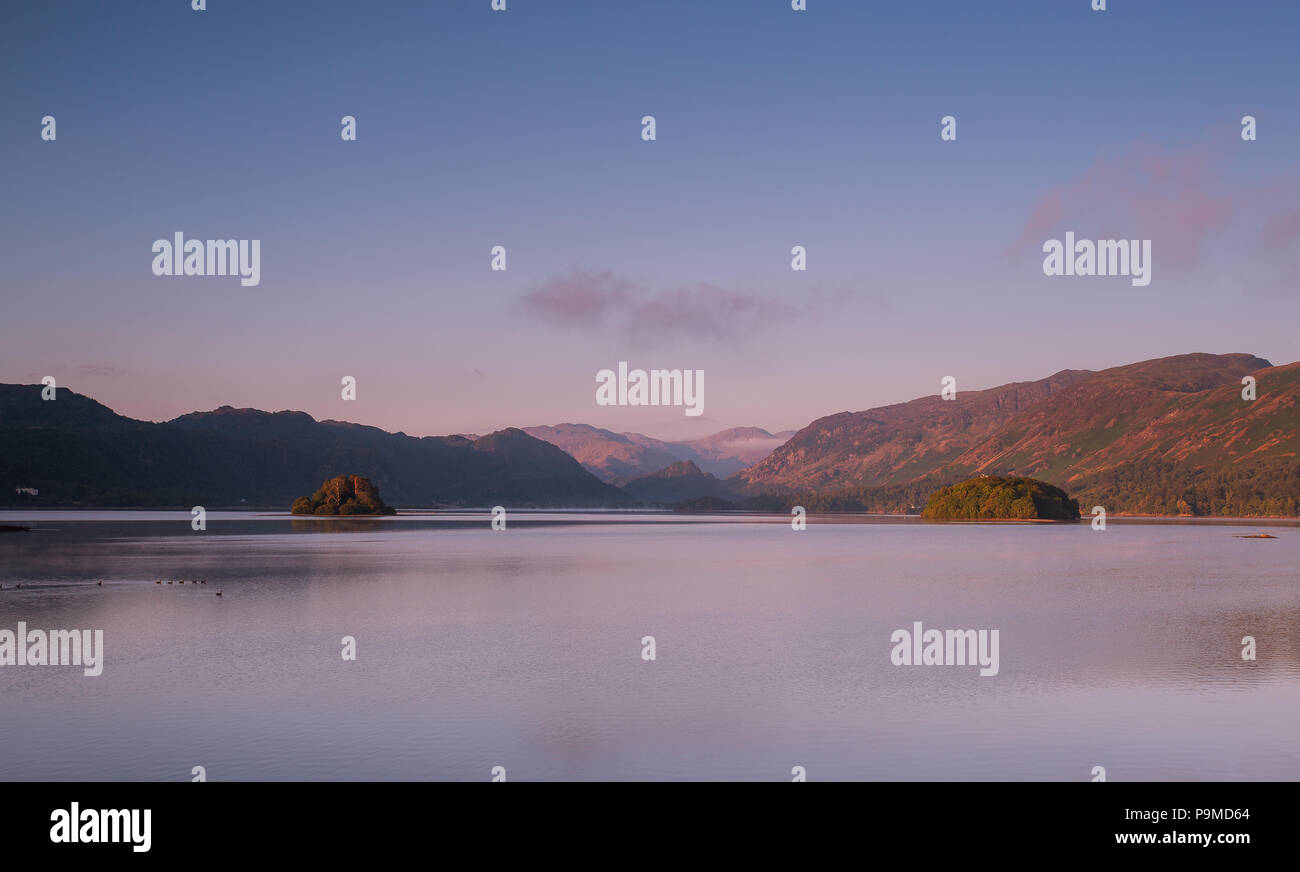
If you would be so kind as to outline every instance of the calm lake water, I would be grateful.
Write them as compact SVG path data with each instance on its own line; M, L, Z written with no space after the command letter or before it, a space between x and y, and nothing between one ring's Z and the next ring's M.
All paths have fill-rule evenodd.
M0 628L103 629L106 667L97 678L72 667L0 666L0 779L190 780L192 767L205 766L209 780L490 779L493 766L505 766L509 779L790 780L792 767L805 766L809 780L1090 780L1093 766L1105 766L1108 780L1300 780L1300 528L1289 524L1111 523L1103 533L1080 525L934 525L908 519L809 519L807 531L792 532L788 520L593 514L512 514L505 532L493 532L486 513L335 522L210 512L206 532L191 532L188 513L6 513L0 523L31 523L32 533L0 533ZM917 621L927 628L999 630L999 673L985 678L972 666L894 666L890 634ZM341 659L344 635L356 637L357 661ZM1241 639L1257 640L1258 660L1243 661ZM641 659L644 636L655 636L656 660ZM198 579L207 585L157 585L155 579ZM1261 530L1277 539L1234 538Z

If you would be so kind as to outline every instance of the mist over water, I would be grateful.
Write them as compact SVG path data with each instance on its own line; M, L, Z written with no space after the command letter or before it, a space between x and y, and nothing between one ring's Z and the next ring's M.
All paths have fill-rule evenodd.
M490 779L492 766L505 766L510 779L789 779L792 766L806 766L809 779L1089 780L1093 766L1105 766L1108 780L1294 780L1300 778L1300 581L1300 528L1293 524L1134 523L1114 520L1100 533L1088 525L928 524L913 520L812 518L801 533L780 517L511 513L507 531L493 532L487 512L339 522L211 512L206 533L190 531L188 513L0 513L0 523L30 523L33 532L0 535L0 628L103 629L105 666L98 678L71 667L0 666L0 779L190 780L192 766L205 766L208 779ZM975 666L893 666L890 634L917 621L927 628L999 630L1000 672L983 678ZM1257 639L1258 661L1241 660L1241 639ZM356 637L357 661L341 659L341 638ZM657 660L642 660L641 639L655 636ZM1266 529L1276 540L1233 538Z

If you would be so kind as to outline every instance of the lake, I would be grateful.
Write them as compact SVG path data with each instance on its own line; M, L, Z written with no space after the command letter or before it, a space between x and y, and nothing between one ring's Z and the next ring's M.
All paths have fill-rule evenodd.
M0 512L0 523L30 523L31 533L0 533L0 629L100 629L104 639L104 672L91 677L75 666L0 665L0 779L187 780L202 765L209 780L489 780L500 765L510 780L791 780L793 767L804 766L808 780L1091 780L1098 765L1110 780L1295 780L1300 778L1300 532L1296 524L1110 521L1109 525L929 524L911 518L811 517L802 532L780 517L511 513L506 531L492 531L486 511L335 521L210 511L205 532L191 531L189 512ZM998 674L970 665L894 665L892 633L924 628L998 630ZM1244 636L1254 636L1257 660L1242 659ZM355 638L356 660L343 660L343 636ZM1276 539L1235 538L1266 530ZM651 635L655 660L642 659Z

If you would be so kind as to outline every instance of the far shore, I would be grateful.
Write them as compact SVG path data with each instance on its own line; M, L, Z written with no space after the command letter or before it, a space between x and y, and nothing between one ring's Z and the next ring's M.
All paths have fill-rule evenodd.
M780 512L742 510L677 514L668 508L607 508L507 507L511 516L580 515L599 517L660 516L682 522L703 522L726 519L739 522L749 519L766 522L788 522L791 515ZM397 515L295 515L280 507L208 507L209 519L215 513L231 513L259 519L330 520L436 519L451 516L491 514L492 506L397 509ZM139 515L168 515L155 520L173 520L173 515L190 519L190 507L76 507L0 508L0 526L13 526L24 522L54 519L57 515L68 521L83 520L80 516L95 514L120 515L123 521ZM923 519L918 514L859 512L809 512L807 516L828 523L850 523L875 519L899 523L952 524L962 525L983 524L1078 524L1092 521L1088 515L1075 520L1035 519ZM1114 513L1107 516L1108 523L1200 524L1205 525L1246 526L1257 525L1300 526L1300 518L1283 516L1231 517L1148 515Z

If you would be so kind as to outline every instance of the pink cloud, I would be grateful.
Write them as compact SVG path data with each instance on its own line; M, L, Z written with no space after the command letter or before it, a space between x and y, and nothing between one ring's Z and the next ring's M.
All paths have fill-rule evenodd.
M576 271L570 275L549 280L541 288L525 296L525 307L535 315L560 323L588 326L604 323L612 312L628 306L631 290L630 283L609 271L596 272Z
M1213 237L1235 221L1241 192L1231 190L1222 182L1229 154L1225 139L1180 150L1136 142L1115 156L1101 156L1077 178L1052 186L1036 199L1016 243L1011 248L1011 254L1039 253L1042 242L1072 230L1084 237L1152 239L1165 266L1189 268L1197 264Z
M757 295L727 290L704 284L658 291L642 288L609 271L597 272L577 271L569 275L552 279L524 297L524 307L529 313L562 326L589 328L613 325L634 345L644 346L681 338L735 341L774 326L786 324L806 311L783 301Z
M749 335L774 325L785 323L799 315L799 310L785 302L726 290L707 285L698 285L692 288L666 291L656 297L634 305L630 312L626 327L632 339L640 344L647 344L658 336L682 335L697 338L727 340Z
M1300 211L1293 211L1270 218L1265 224L1260 236L1261 247L1269 251L1283 251L1292 250L1293 246L1300 242Z
M75 366L63 365L50 366L49 371L40 374L28 372L27 377L34 380L38 380L46 375L55 374L61 377L69 377L119 378L127 374L127 370L117 366L98 364L83 364Z

